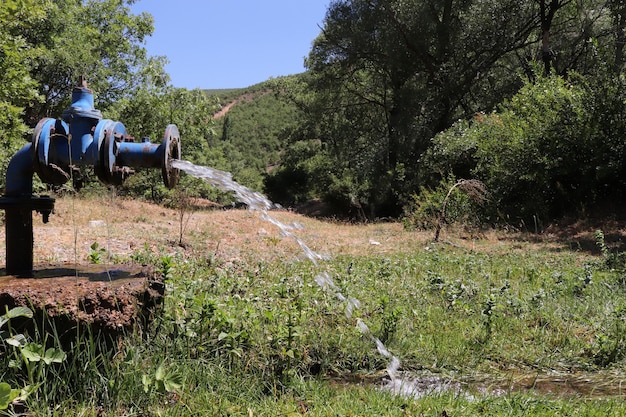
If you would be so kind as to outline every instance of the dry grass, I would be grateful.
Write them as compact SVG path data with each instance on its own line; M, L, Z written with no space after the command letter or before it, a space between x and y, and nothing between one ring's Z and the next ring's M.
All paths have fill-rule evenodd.
M294 239L282 238L277 227L262 219L259 212L244 210L197 209L188 211L185 215L189 217L183 237L183 245L179 245L180 211L145 202L107 195L99 198L63 197L57 199L54 212L46 225L42 223L41 216L34 214L34 260L35 264L87 263L91 244L96 242L113 256L123 259L146 246L157 252L170 253L179 252L191 256L217 256L226 261L258 259L297 259L304 255ZM384 255L424 250L432 241L432 231L408 231L398 222L360 224L358 225L314 219L288 211L272 211L270 215L286 225L296 222L305 227L295 232L313 251L331 256L346 255ZM461 230L450 229L442 232L441 243L478 251L527 251L538 245L552 245L554 250L575 249L583 241L590 250L594 249L593 232L598 226L594 225L586 229L578 228L566 236L561 233L547 233L543 235L528 235L490 231L470 236ZM0 265L5 263L4 238L0 242ZM615 228L617 238L624 237L624 228Z
M135 251L147 246L152 250L166 253L180 251L189 255L215 254L228 261L240 259L296 259L303 254L294 239L282 238L277 227L262 219L259 212L244 210L201 209L187 212L188 221L183 238L183 246L179 245L180 211L141 201L107 196L99 198L62 197L57 199L54 212L46 225L42 223L41 216L34 214L34 264L76 263L81 264L87 263L91 244L96 242L112 255L123 259ZM285 211L273 211L269 214L284 224L300 223L304 228L294 231L311 249L319 253L333 256L346 254L355 255L375 255L423 249L428 243L428 233L405 231L400 223L387 223L356 225L322 221ZM0 264L5 262L4 239L0 243Z

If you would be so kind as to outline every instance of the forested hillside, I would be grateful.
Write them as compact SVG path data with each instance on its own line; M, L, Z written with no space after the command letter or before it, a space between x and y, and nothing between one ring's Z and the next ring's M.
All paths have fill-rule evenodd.
M164 67L167 57L149 57L142 43L153 31L151 15L132 15L127 1L86 1L6 0L0 8L0 97L1 167L5 166L42 116L58 116L69 104L70 90L82 74L96 93L96 106L106 118L122 120L133 136L159 138L168 123L180 126L184 159L233 172L235 179L287 205L318 199L338 213L361 219L404 216L414 226L428 224L426 218L435 216L449 190L448 220L461 219L487 224L504 223L516 225L551 221L562 216L594 212L597 207L620 203L626 192L624 153L626 85L623 78L626 8L621 1L517 0L458 1L452 0L338 0L330 2L320 35L314 40L303 75L276 78L256 86L224 91L193 91L172 87ZM155 172L141 172L130 179L120 191L161 201L169 197ZM228 201L224 195L184 177L184 190L210 199ZM477 185L481 198L474 199L460 183ZM100 187L89 172L85 173L88 188Z
M216 140L213 145L222 149L224 157L228 162L224 168L233 174L234 179L249 187L258 190L263 190L263 176L279 163L281 150L285 147L285 142L288 131L296 126L298 122L298 116L296 106L279 97L281 92L275 89L273 80L244 89L219 93L217 96L223 108L214 117L214 129Z

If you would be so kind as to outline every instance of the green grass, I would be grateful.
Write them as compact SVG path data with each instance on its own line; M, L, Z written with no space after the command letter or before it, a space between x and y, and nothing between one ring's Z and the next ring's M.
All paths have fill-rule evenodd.
M133 261L153 263L166 276L167 294L162 312L147 334L131 334L112 347L90 334L79 335L67 350L67 360L44 368L36 392L25 403L37 415L185 415L273 416L277 415L346 416L432 416L451 415L501 416L624 415L626 410L620 385L625 381L626 285L624 268L607 252L602 257L544 247L508 243L498 247L474 252L439 243L419 252L378 257L337 257L316 267L309 262L286 259L279 263L248 260L227 263L212 255L163 257L143 249L132 256ZM418 399L399 396L380 390L389 360L378 353L372 339L360 331L356 321L361 320L401 362L402 371L412 375L431 375L460 382L465 390L430 394ZM351 316L333 293L321 291L313 278L321 272L328 272L343 295L359 299L361 305ZM29 383L22 368L8 367L14 348L5 345L0 363L0 380L19 388ZM592 392L565 392L565 380L583 382ZM529 381L534 381L536 389L528 390ZM43 339L43 334L33 334L31 339Z

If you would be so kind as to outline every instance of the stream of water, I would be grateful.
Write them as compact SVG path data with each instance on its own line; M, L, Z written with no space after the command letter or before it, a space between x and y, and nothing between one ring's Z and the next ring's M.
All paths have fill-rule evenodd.
M294 231L303 228L299 223L285 224L269 214L268 211L277 206L262 194L251 190L234 181L230 173L204 166L198 166L188 161L180 160L172 160L173 167L181 170L192 176L202 179L221 190L234 193L238 201L246 204L249 210L259 211L262 219L269 222L277 227L283 237L294 239L298 244L306 257L317 267L320 260L328 260L329 256L321 254L311 249ZM373 335L366 323L358 317L357 324L361 332L372 340L380 354L389 359L386 371L390 379L390 387L398 387L400 382L397 376L397 372L400 366L400 360L388 351L382 341ZM343 294L327 271L321 271L315 277L315 281L322 290L333 295L342 303L346 303L345 314L350 318L355 310L360 307L360 300Z
M386 371L389 377L383 388L395 394L415 398L420 398L429 394L451 393L468 398L473 398L472 392L488 395L500 395L509 391L523 391L529 389L538 389L545 392L559 392L575 394L594 392L600 395L624 395L620 384L617 392L611 387L600 390L597 381L588 381L584 376L528 376L518 375L506 381L485 380L459 381L426 373L422 375L409 375L400 371L400 360L388 350L381 340L374 336L365 322L357 317L357 326L363 334L371 339L378 352L388 360ZM298 244L307 258L321 271L315 277L315 281L322 290L332 295L345 305L345 313L349 319L360 306L359 300L343 294L328 272L321 269L319 262L330 258L313 250L294 232L303 228L299 223L285 224L270 215L268 211L278 207L263 195L235 182L230 173L204 166L198 166L184 160L173 160L172 165L192 176L202 179L221 190L234 193L238 201L246 204L249 210L258 211L262 219L276 226L283 237L294 239Z

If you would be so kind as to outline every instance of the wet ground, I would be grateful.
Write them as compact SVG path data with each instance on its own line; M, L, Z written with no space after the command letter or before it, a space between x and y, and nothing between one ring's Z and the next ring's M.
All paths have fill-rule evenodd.
M164 286L161 278L150 269L139 265L35 265L34 278L20 278L5 275L5 271L0 269L0 312L18 306L25 306L33 309L35 318L44 316L64 327L80 324L89 324L95 329L113 334L129 330L137 325L143 325L151 318L162 301Z
M435 394L451 394L471 398L479 396L498 396L513 393L533 393L550 396L586 398L605 398L626 397L626 379L621 375L614 374L610 372L595 373L565 373L553 372L533 375L515 374L498 378L491 376L464 378L448 378L433 374L413 375L406 373L384 383L382 388L391 392L408 397L417 398Z

